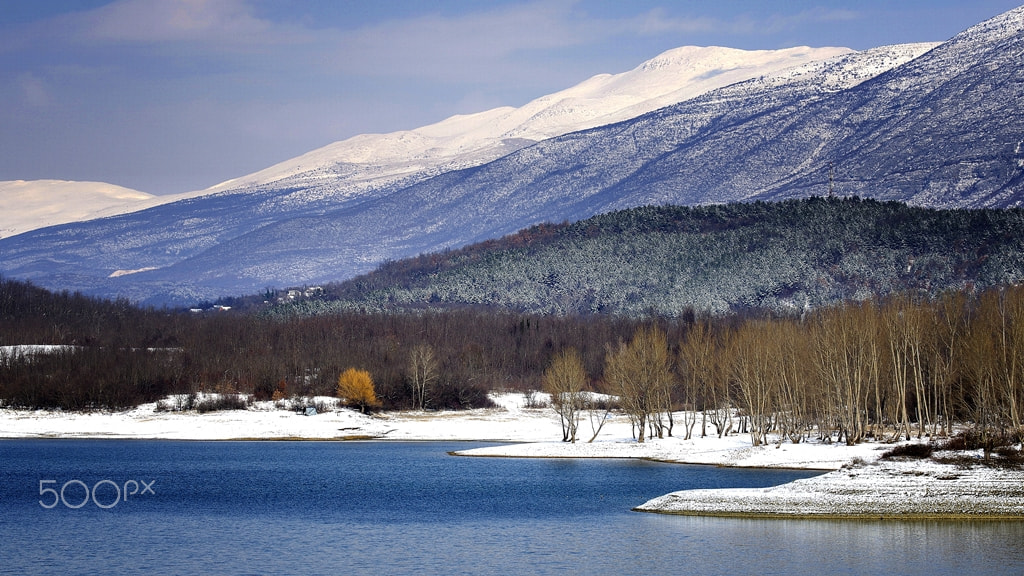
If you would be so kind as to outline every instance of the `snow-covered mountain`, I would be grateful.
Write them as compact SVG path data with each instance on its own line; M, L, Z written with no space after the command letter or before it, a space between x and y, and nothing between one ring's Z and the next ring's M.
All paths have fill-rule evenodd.
M536 99L521 107L503 107L474 114L457 116L417 129L384 134L364 134L340 141L249 175L223 182L207 189L157 197L106 183L49 180L0 182L0 237L15 235L33 229L125 213L220 192L272 187L280 189L301 187L317 191L298 198L288 198L287 204L358 197L401 182L410 183L448 171L483 164L540 140L630 118L739 81L851 52L848 48L820 48L798 47L780 50L747 51L728 48L686 46L666 52L625 73L598 75L568 89Z
M415 167L374 182L354 150L343 163L338 153L317 159L279 166L250 181L234 181L217 192L113 218L39 230L0 241L0 272L48 286L151 301L188 300L259 291L266 286L284 286L343 279L368 270L379 262L499 236L542 221L575 220L613 209L646 204L690 204L828 194L830 165L836 193L905 200L929 206L1010 206L1022 202L1024 116L1020 108L1024 87L1024 11L1022 7L973 28L942 44L885 47L756 75L640 116L531 143L513 140L531 133L505 129L490 145L509 146L487 163L446 171L460 162L450 129L406 135L406 146L441 159L432 170L396 151L398 163ZM538 111L538 128L552 121Z
M503 107L468 115L460 115L417 129L384 134L366 134L340 141L260 171L213 186L204 193L272 185L277 187L320 186L321 194L347 194L458 169L480 165L537 142L568 133L625 120L737 82L853 52L846 48L798 48L752 51L718 47L685 46L664 53L625 73L598 75L568 89L536 99L519 108Z
M845 48L792 48L783 50L749 51L718 47L686 47L670 50L625 73L599 75L567 90L544 96L519 108L505 107L470 115L456 116L423 128L386 134L364 134L335 143L255 173L222 183L208 189L169 196L114 194L101 198L92 190L114 190L120 187L99 183L72 183L52 180L0 183L8 212L0 230L2 237L48 226L134 212L166 204L176 204L158 214L180 214L166 218L173 228L165 231L151 225L164 217L138 215L136 224L118 228L120 237L131 241L115 240L95 267L113 278L164 267L227 239L236 238L272 222L306 214L318 214L353 202L361 202L448 171L480 165L546 138L632 117L733 83L853 52ZM73 250L72 261L96 256L90 244L101 240L87 233ZM92 291L93 280L85 279L101 273L90 271L83 275L73 274L71 284L53 286ZM61 216L41 217L43 206ZM51 253L43 240L38 254ZM148 290L134 293L144 297Z
M19 181L0 181L0 238L19 234L28 230L129 212L144 208L156 197L146 193L110 184L97 182L78 182L55 180Z

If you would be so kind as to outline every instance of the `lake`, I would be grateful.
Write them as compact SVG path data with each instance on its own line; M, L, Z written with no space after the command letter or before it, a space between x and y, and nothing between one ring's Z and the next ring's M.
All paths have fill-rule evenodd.
M305 442L197 442L108 440L0 440L0 574L564 574L1019 574L1024 572L1024 522L874 522L726 519L654 515L631 512L630 508L667 492L688 488L770 486L814 474L806 471L773 471L676 465L641 461L472 458L450 456L447 452L484 445L473 443Z

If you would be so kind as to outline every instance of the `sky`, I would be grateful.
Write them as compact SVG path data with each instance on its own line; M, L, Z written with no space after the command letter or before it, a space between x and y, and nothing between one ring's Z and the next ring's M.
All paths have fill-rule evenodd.
M670 0L361 0L0 0L0 180L58 179L107 182L153 194L189 192L248 174L353 135L411 129L462 114L503 106L520 106L537 97L567 88L594 75L627 71L667 50L688 45L759 49L835 46L863 49L889 44L945 40L975 24L1018 6L1023 0L725 0L707 1Z

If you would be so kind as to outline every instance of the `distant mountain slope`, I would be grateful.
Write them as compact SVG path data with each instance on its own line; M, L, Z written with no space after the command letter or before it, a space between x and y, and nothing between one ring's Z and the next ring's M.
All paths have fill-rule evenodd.
M1019 107L1024 69L1018 56L1024 49L1024 7L976 27L877 76L868 72L877 62L893 61L898 50L879 49L806 66L790 74L746 81L631 120L547 140L480 167L444 174L349 210L274 224L244 239L287 262L293 277L316 283L328 279L323 270L358 272L361 264L480 241L545 221L575 220L625 207L667 203L689 205L753 199L777 199L828 193L830 164L834 172L836 193L907 201L930 206L1013 206L1023 199L1020 138L1024 131L1024 110ZM203 255L192 262L208 271L226 254L239 256L241 270L250 265L240 246L220 245L217 254ZM297 253L289 246L303 234L317 239L320 250Z
M671 202L685 204L734 200L744 195L717 189L700 193L714 185L714 173L687 189L661 184L685 170L717 170L719 162L697 161L684 166L659 164L676 149L715 140L723 131L740 130L751 122L772 124L771 115L779 109L797 109L832 96L873 76L882 68L909 60L932 46L890 47L853 54L721 89L687 102L628 121L546 140L479 167L455 171L357 203L317 214L278 220L233 240L223 242L168 269L146 274L168 280L188 275L211 285L225 280L229 268L238 284L250 277L249 293L268 285L320 283L371 270L378 262L464 244L507 234L539 222L573 220L624 207Z
M257 193L257 202L267 202L263 210L280 210L283 216L306 202L318 206L369 197L403 183L408 184L451 170L479 165L544 139L637 116L720 87L795 66L852 52L846 48L798 48L752 51L727 48L686 46L665 52L625 73L598 75L568 89L535 99L521 107L503 107L475 114L457 116L420 128L386 134L364 134L334 143L270 167L202 190L158 197L108 184L49 180L0 182L0 238L58 224L120 214L227 191ZM272 201L263 193L269 189L272 193L303 190Z
M837 188L843 193L906 201L922 205L954 207L1000 207L1024 205L1024 10L1024 6L963 32L920 59L909 62L896 73L883 74L834 100L802 111L800 128L828 130L832 135L826 145L809 158L827 158L836 164ZM820 189L821 175L801 171L770 185L757 197L776 198L806 194L809 190ZM784 144L809 140L790 130L784 133Z
M765 309L780 313L794 313L843 301L906 291L933 296L949 289L981 288L1024 281L1024 210L934 210L874 200L813 198L772 203L748 203L694 207L642 207L600 215L573 224L543 225L455 251L390 262L374 272L328 288L326 296L280 308L279 313L313 314L341 310L406 310L433 307L484 306L539 313L568 314L680 315L690 312L718 314L731 311Z
M152 203L166 204L117 219L92 222L59 230L40 230L18 241L0 244L2 272L28 278L46 286L158 302L213 298L228 293L248 292L270 284L301 282L309 278L309 272L275 247L268 262L248 264L235 271L233 263L197 273L188 259L212 249L207 259L222 254L231 262L260 257L252 244L243 249L245 257L232 254L235 246L216 247L233 239L246 244L245 237L272 223L318 216L372 200L445 171L479 164L548 136L639 113L743 79L775 74L790 67L849 52L843 48L798 48L776 51L746 51L715 47L685 47L667 52L628 72L616 75L600 75L565 91L538 99L518 109L504 108L471 116L457 117L416 130L382 135L364 135L334 144L254 174L218 185L208 190L154 199ZM386 245L352 259L353 270L368 270L390 253ZM350 271L324 269L322 277L332 279L349 275ZM301 250L317 263L317 249L312 246ZM306 241L302 234L288 246Z
M494 238L542 222L574 221L616 209L655 204L701 204L828 194L831 171L836 194L899 200L935 207L1002 207L1019 205L1024 197L1024 93L1024 6L972 28L942 44L881 48L811 63L733 84L642 116L537 142L487 163L426 178L427 171L382 187L352 191L339 178L323 177L317 185L299 175L270 184L196 198L121 217L36 231L0 241L0 272L48 286L155 302L184 301L260 291L264 288L340 280L373 269L379 262Z
M28 230L127 212L141 208L144 203L154 198L152 195L115 185L97 182L78 182L54 180L19 181L0 181L0 238L19 234Z
M747 51L729 48L687 46L667 51L625 73L597 75L571 88L535 99L520 107L502 107L474 114L456 116L422 128L385 134L365 134L334 143L247 176L221 183L205 192L246 189L271 185L277 188L312 188L309 193L344 197L412 178L419 179L456 169L480 165L541 140L631 118L734 83L852 52L846 48L818 48L800 47L778 50Z

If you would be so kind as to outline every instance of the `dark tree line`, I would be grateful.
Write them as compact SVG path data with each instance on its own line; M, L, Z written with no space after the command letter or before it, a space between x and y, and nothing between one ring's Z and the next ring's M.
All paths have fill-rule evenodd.
M400 314L347 312L313 317L283 317L231 312L189 313L137 308L124 301L110 302L69 293L55 294L22 282L0 279L0 346L41 344L69 346L58 354L4 355L0 360L0 397L6 405L22 407L121 408L156 400L170 393L212 392L252 394L255 399L334 394L340 373L351 367L369 371L384 408L465 408L486 405L488 390L536 390L553 351L572 346L579 350L589 373L599 374L606 345L631 332L640 321L611 317L554 317L466 309ZM415 386L411 360L429 349L435 372L428 390Z

